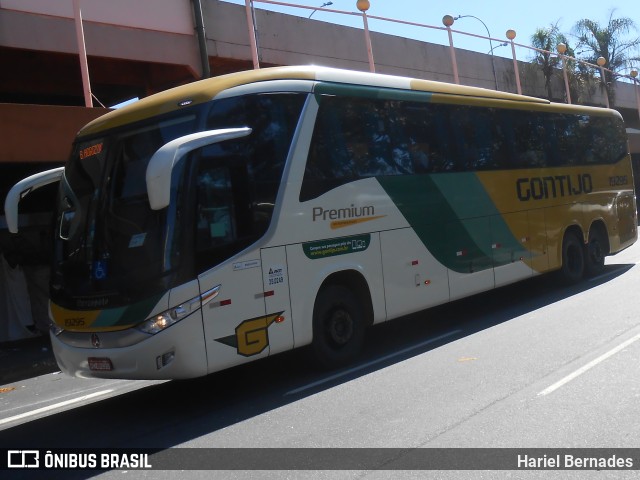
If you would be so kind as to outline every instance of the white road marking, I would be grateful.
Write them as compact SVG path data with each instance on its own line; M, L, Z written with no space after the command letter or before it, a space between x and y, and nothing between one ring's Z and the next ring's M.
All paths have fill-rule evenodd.
M34 416L44 413L59 409L63 407L88 400L97 397L106 395L113 392L115 390L110 389L97 392L68 400L27 412L14 416L3 419L0 419L0 425L2 425Z
M385 361L394 357L399 356L410 351L460 333L463 331L459 329L441 335L385 356L357 366L322 379L292 390L285 393L285 395L293 395L301 392L332 381L341 377L346 376L354 372L365 369L371 366Z
M88 392L113 385L117 386L124 382L121 380L110 381L102 380L100 384L90 388L84 388L79 390L71 391L62 395L49 398L38 399L37 401L30 402L29 405L21 405L9 408L3 410L2 413L6 414L12 411L21 410L27 407L31 408L41 404L45 404L53 401L60 400L71 397L81 392ZM81 382L87 382L87 379L82 379ZM35 397L40 396L36 392ZM67 378L71 380L71 377Z
M616 347L603 354L567 376L545 389L538 393L538 396L543 396L548 395L589 370L619 352L633 343L640 339L640 335L639 333Z

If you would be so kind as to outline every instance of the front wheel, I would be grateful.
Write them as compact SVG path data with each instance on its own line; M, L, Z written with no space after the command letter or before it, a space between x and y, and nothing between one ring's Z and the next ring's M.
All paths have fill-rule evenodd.
M359 300L350 289L341 285L331 285L322 289L317 296L314 308L313 321L313 336L312 347L315 359L322 368L335 368L346 365L354 360L361 351L364 340L365 326L363 309Z
M577 283L582 279L585 269L585 259L583 243L575 233L569 232L564 235L562 250L562 265L560 273L563 280L567 283Z

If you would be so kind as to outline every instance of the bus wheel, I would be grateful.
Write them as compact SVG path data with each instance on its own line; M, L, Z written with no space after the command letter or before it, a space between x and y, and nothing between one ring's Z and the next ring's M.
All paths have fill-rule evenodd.
M365 328L363 309L358 299L350 289L341 285L331 285L322 289L317 296L314 308L313 323L313 335L312 348L315 359L322 368L335 368L348 364L358 356L363 345Z
M602 230L594 226L589 233L589 240L586 247L585 258L585 268L587 276L594 276L603 272L606 253L606 240Z
M584 248L582 243L576 234L572 232L567 232L564 237L562 251L562 260L561 275L563 280L568 283L576 283L582 279L585 269L585 261Z

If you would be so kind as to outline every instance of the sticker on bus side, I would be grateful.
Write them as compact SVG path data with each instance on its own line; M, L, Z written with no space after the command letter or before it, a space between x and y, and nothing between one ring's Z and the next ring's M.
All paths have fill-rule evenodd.
M282 315L284 311L243 321L235 328L235 335L214 339L218 342L237 349L237 354L248 357L262 353L269 345L269 341L268 328L274 323L280 323L283 319Z
M349 237L336 238L313 242L306 243L302 245L303 250L306 256L310 259L317 259L358 252L366 250L369 247L371 238L370 234Z
M273 266L269 268L268 273L267 286L274 286L280 284L285 284L284 270L284 266L278 265L277 266Z
M251 260L247 261L239 262L233 264L233 271L245 270L247 269L256 268L261 266L261 261L258 259L254 259L256 260Z

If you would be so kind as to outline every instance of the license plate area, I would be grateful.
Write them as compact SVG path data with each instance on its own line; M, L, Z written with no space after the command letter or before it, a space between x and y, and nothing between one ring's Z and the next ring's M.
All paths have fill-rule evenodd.
M89 357L88 360L89 369L92 371L113 371L113 366L112 362L109 358L105 357Z

